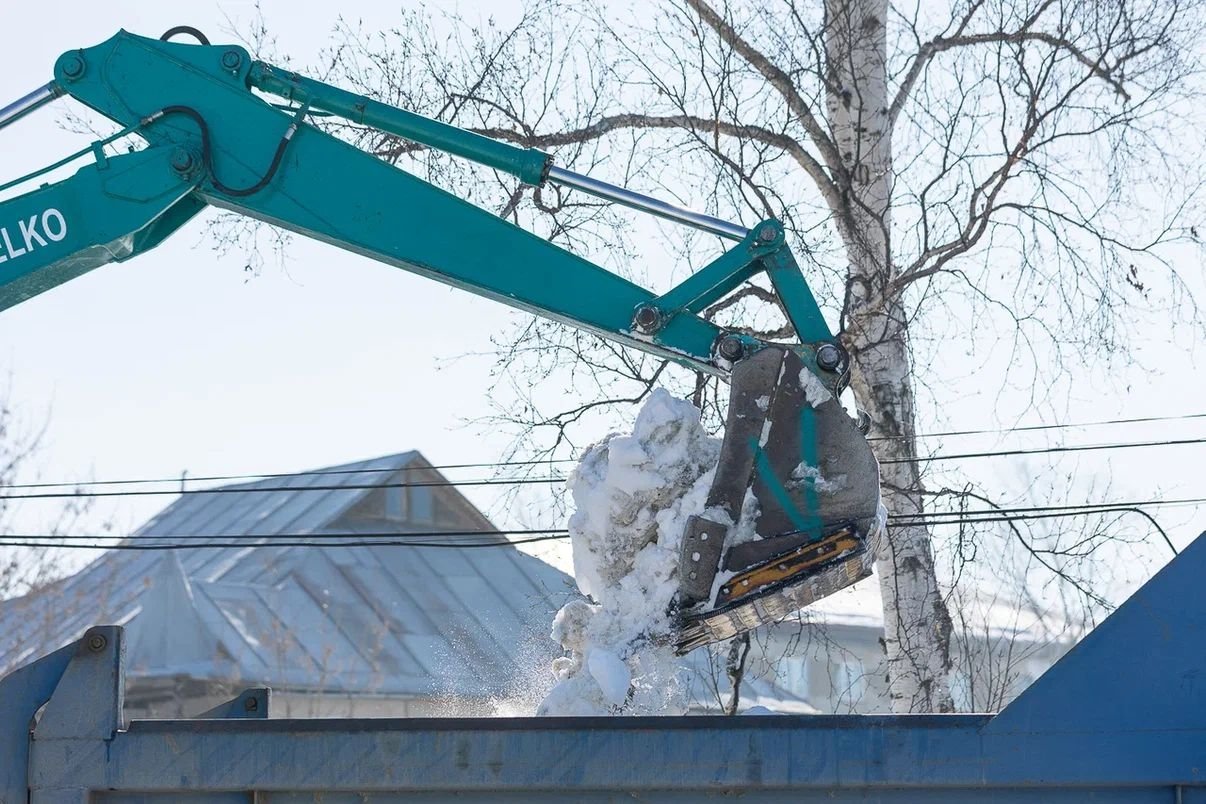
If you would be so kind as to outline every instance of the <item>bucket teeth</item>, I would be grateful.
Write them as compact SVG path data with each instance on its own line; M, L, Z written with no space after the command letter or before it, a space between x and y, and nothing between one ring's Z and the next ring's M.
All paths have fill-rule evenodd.
M797 566L795 571L785 574L778 568L786 562L776 559L731 579L724 586L732 590L717 607L706 611L686 612L681 616L676 639L676 652L682 655L707 644L729 639L759 626L784 620L803 608L869 576L872 570L873 556L865 538L850 530L846 529L803 549L797 557L808 554L812 557ZM742 579L763 576L760 587L751 583L747 591L739 592Z
M680 652L784 619L800 609L870 574L874 539L878 536L880 501L878 465L862 433L834 396L831 382L805 365L805 351L783 347L768 347L733 366L729 412L719 461L706 504L706 515L689 519L681 544L679 580ZM753 516L753 533L734 543L733 534L744 510ZM747 505L747 494L754 496L757 508Z

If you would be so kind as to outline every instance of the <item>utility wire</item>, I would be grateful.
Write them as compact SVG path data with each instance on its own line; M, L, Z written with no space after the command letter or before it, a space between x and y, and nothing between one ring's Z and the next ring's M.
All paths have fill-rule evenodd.
M1155 518L1142 507L1136 506L1104 504L1100 506L1070 507L1066 510L1059 510L1042 513L1021 513L1007 514L1003 508L998 515L982 515L969 518L966 513L982 514L984 512L932 512L931 516L911 517L906 514L888 517L895 525L903 527L914 525L933 526L957 524L957 525L1025 521L1040 519L1072 517L1106 513L1132 513L1142 517L1157 531L1174 556L1180 554L1168 534ZM946 519L944 515L954 515L954 518Z
M5 538L56 539L82 539L148 541L181 540L185 541L228 540L262 541L274 543L278 540L302 540L323 542L324 546L337 546L349 540L372 540L372 544L388 544L390 540L401 540L407 543L422 544L434 543L428 540L440 539L453 543L458 539L473 538L565 534L569 532L565 527L505 530L421 531L422 532L372 531L337 533L307 533L299 532L238 534L234 533L197 533L163 534L137 533L127 536L116 534L99 534L83 536L67 534L29 534L9 536L0 535L0 540Z
M919 514L899 513L888 515L889 520L912 518L919 516L923 517L948 516L967 516L1005 514L1021 514L1039 512L1082 512L1100 508L1167 507L1173 506L1206 504L1206 497L1199 498L1184 498L1169 500L1151 500L1093 503L1082 503L1058 505L1045 505L1010 507L997 507L956 511L930 511Z
M1062 453L1086 451L1123 449L1149 447L1176 446L1206 443L1206 438L1193 438L1158 441L1130 442L1119 443L1061 446L1041 448L989 451L953 454L943 454L927 457L886 459L879 462L882 464L921 463L949 460L957 460L979 458Z
M374 474L474 468L499 468L547 464L572 463L576 458L542 460L486 462L386 468L339 469L308 470L295 472L250 474L237 474L159 478L140 478L94 481L77 481L0 484L0 489L46 488L68 486L92 486L125 485L239 481L252 481L272 479L286 479L316 476L338 476L362 474Z
M464 480L415 481L411 482L334 484L301 486L265 486L221 487L205 489L171 489L92 491L79 489L68 492L37 492L13 494L0 494L0 500L58 499L189 495L200 494L228 494L362 490L396 488L496 486L513 486L535 484L552 484L566 482L566 476L535 478L484 478ZM1062 446L1027 449L1003 450L948 454L911 458L890 458L882 460L881 464L927 463L956 460L1108 450L1161 447L1206 444L1206 438ZM0 486L0 488L24 488L17 486ZM298 477L298 475L285 475L281 477ZM390 472L409 471L395 469Z
M304 548L327 547L371 547L390 546L423 547L451 549L497 548L568 538L568 534L549 534L512 540L444 543L435 541L425 542L413 542L402 540L364 540L323 543L306 540L284 541L274 539L268 544L250 544L245 541L205 542L186 544L167 542L124 542L105 544L89 544L77 542L33 541L47 536L18 536L19 541L8 541L6 537L0 537L0 546L9 547L122 550L122 551L274 547L295 547ZM78 539L92 539L100 537L74 537Z
M23 534L0 536L0 546L81 549L155 550L269 547L356 547L391 546L458 548L503 547L569 538L568 530L561 528L505 531L434 531L400 534L395 532L338 534L255 534L241 535L223 534L135 535L131 537L112 535L80 536L48 534ZM890 514L889 520L898 525L948 525L1022 521L1108 513L1138 512L1147 518L1176 553L1164 530L1142 507L1204 503L1206 498L1180 500L977 509L960 511L938 511L920 514ZM501 537L487 542L458 541L449 537L485 537ZM501 538L509 535L521 535L518 539Z
M487 486L498 485L504 486L538 484L548 484L565 482L567 478L562 476L506 479L492 478L457 481L448 480L387 483L361 483L300 486L220 487L205 489L166 489L105 491L37 492L25 494L0 495L0 500L124 497L211 494L235 494L285 492L300 492L385 489L393 488L452 487Z
M210 475L184 478L179 477L161 478L138 478L92 481L74 481L0 484L0 489L28 489L61 487L160 484L188 482L220 482L296 478L300 477L392 473L407 471L467 469L472 468L496 469L517 466L551 465L577 462L575 458L560 458L433 465L420 467L341 469L326 469L276 473ZM991 429L980 429L914 434L915 439L1039 431L1113 425L1206 419L1206 413L1113 419L1076 423L1060 423ZM905 436L868 437L868 441L900 440Z
M1077 423L1058 423L991 429L976 429L916 434L912 438L930 438L975 435L986 435L1007 434L1019 432L1029 432L1102 426L1206 419L1206 413L1165 416L1123 418ZM877 437L869 437L867 441L898 440L907 439L909 436L881 436Z
M40 488L89 485L126 485L237 481L253 481L273 479L289 479L303 477L340 476L364 474L368 475L473 468L500 468L547 464L574 463L576 458L523 461L508 461L381 468L307 470L295 472L252 474L240 474L154 478L140 478L94 481L43 482L19 484L0 484L0 489Z

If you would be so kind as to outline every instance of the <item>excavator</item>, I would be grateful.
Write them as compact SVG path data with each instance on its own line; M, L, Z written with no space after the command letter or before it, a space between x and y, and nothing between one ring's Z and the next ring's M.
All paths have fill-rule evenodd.
M783 224L772 218L744 227L559 167L547 153L488 138L256 60L240 45L213 45L200 31L183 25L154 40L122 31L99 45L65 52L54 65L53 80L0 110L0 129L66 95L116 124L120 130L51 165L0 186L0 311L109 263L130 260L152 249L212 205L495 300L729 381L730 394L725 433L705 512L688 520L681 542L674 643L680 654L781 619L871 574L874 544L883 526L878 466L858 421L838 401L849 380L850 358L830 329L786 241ZM320 119L332 116L490 167L536 187L551 183L710 233L731 245L674 287L656 294L323 131ZM769 281L796 336L789 342L770 342L718 326L701 313L759 275ZM757 500L753 537L734 533L750 494ZM61 180L25 187L81 159L84 166ZM115 155L111 146L122 137L142 145Z

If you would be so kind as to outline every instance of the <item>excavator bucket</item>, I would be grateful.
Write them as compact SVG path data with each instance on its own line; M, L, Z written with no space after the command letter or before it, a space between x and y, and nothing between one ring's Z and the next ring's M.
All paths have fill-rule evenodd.
M840 404L795 350L771 346L736 364L732 374L729 412L721 455L704 514L690 518L681 547L678 649L679 654L788 617L798 610L871 574L875 542L884 523L880 498L878 464L863 434Z

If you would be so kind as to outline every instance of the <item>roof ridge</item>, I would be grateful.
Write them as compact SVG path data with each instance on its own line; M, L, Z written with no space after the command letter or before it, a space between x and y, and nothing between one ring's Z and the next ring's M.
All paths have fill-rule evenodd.
M265 502L273 502L272 510L255 511L256 505L242 504L246 511L241 511L227 529L241 520L244 524L242 537L257 529L246 525L247 516L255 515L259 524L284 511L289 502L297 499L297 492L310 488L313 492L290 518L257 535L276 535L295 522L312 514L338 495L344 497L338 509L323 517L321 523L297 526L308 533L319 530L375 490L386 485L395 472L404 470L417 459L428 463L418 450L408 451L282 476L194 491L179 497L135 531L135 535L152 535L169 536L185 522L201 514L206 522L220 520L231 513L231 508L248 498L237 492L273 489L271 493L264 493ZM327 481L317 472L341 472ZM217 505L218 511L205 512L205 508ZM216 501L226 498L228 503L224 508ZM174 527L167 527L174 517L178 520ZM364 478L360 474L368 471L373 472ZM184 531L196 532L195 526Z
M278 483L294 478L311 476L329 472L362 472L371 469L377 473L377 468L370 465L388 461L398 461L396 466L388 465L380 467L380 474L384 474L388 471L397 471L402 469L417 457L427 461L418 450L409 450L364 460L311 468L292 472L267 473L260 480L246 481L221 485L207 490L211 491L222 490L238 490L249 489L271 483Z

